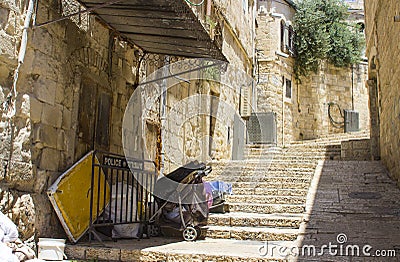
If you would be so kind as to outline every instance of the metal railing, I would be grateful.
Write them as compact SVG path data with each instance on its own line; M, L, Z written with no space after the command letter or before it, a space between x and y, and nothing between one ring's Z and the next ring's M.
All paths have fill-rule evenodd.
M150 217L155 213L156 205L152 194L157 177L157 170L154 162L146 160L125 158L125 156L98 151L94 151L92 162L92 171L90 197L90 211L89 242L94 236L97 240L102 241L99 232L114 239L119 238L133 237L138 238L149 237L148 226ZM128 236L115 236L115 230L122 225L127 225L130 224L137 224L137 234ZM122 232L127 229L121 228Z

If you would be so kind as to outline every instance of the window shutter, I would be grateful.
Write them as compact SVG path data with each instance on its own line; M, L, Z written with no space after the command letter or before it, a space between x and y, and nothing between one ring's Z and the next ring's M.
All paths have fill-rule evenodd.
M251 113L251 89L250 91L251 86L244 86L246 87L242 87L241 100L240 108L240 112L242 117L250 117Z

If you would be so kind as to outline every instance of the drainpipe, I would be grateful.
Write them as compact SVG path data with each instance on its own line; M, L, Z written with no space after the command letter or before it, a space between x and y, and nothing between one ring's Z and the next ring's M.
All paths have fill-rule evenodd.
M164 79L162 80L161 89L160 110L160 122L161 144L161 155L160 172L160 176L164 176L165 152L164 139L166 116L167 84L167 80L166 78L169 74L169 60L170 60L169 56L165 56L164 61L163 75Z
M15 127L13 123L13 120L16 113L16 104L15 100L17 96L17 85L20 67L23 64L27 46L28 36L28 31L33 12L34 8L34 4L35 0L30 0L29 3L24 23L22 34L21 44L18 57L18 65L14 73L13 84L12 90L11 90L7 100L9 103L8 105L9 125L11 129L10 140L10 150L9 154L6 174L8 174L10 170L11 162L13 153L14 131Z

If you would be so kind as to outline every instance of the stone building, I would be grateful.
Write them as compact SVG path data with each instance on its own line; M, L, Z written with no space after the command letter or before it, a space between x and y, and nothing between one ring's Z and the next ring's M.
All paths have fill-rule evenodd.
M400 5L399 1L392 0L384 1L377 1L366 0L365 4L367 47L367 53L369 64L368 85L370 96L371 124L371 138L373 153L375 159L381 158L383 162L400 186L400 166L399 159L400 155L399 146L399 119L400 109L399 104L400 100L399 91L400 82L398 60L400 53L399 45L396 39L400 32L400 19L399 15Z
M205 1L199 6L191 6L185 1L166 1L162 8L169 8L162 17L154 17L151 12L160 8L159 1L147 1L148 10L133 18L134 26L119 22L125 16L109 6L96 7L90 6L99 15L88 15L83 6L74 1L5 1L0 2L0 111L0 204L2 211L9 214L18 225L23 238L63 235L59 222L46 195L46 191L59 175L90 150L99 149L118 154L124 154L122 135L123 117L130 98L140 83L164 65L188 57L212 58L227 61L232 65L251 75L253 70L254 30L254 1L233 1L228 5L223 1ZM198 117L189 120L181 132L170 135L171 139L182 140L182 148L166 149L162 134L174 133L174 123L162 122L157 112L144 121L142 133L148 147L147 157L157 162L159 170L163 153L165 173L175 168L177 164L170 161L173 150L177 149L185 162L198 155L197 141L207 137L214 137L214 142L207 142L202 150L219 159L231 157L230 133L232 123L218 124L215 120ZM210 81L190 81L188 84L184 82L168 90L166 106L167 111L178 101L194 94L205 94L223 98L236 111L240 106L239 95L226 90L217 83ZM33 8L33 15L29 13L32 3L37 3Z
M331 102L340 106L341 110L348 109L359 112L360 121L359 125L361 130L369 130L368 94L365 84L367 73L367 66L364 62L354 66L350 69L340 69L323 62L318 73L300 81L296 81L293 69L295 50L294 52L293 39L294 35L292 23L296 10L295 4L291 1L265 1L259 0L258 7L256 42L257 56L257 71L256 78L258 82L256 112L274 112L276 116L278 145L283 145L292 141L298 140L319 138L332 133L343 133L343 125L334 124L330 119L328 109ZM362 22L363 14L359 4L349 9L353 21ZM338 108L332 106L331 115L335 121L343 122L343 119L339 113Z

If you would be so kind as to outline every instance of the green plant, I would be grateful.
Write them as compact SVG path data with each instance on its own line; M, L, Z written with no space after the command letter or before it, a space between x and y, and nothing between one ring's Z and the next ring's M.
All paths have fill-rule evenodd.
M348 17L348 7L340 0L299 0L297 3L297 10L294 20L294 28L296 33L295 42L296 53L295 70L295 74L298 80L302 76L308 76L310 72L317 72L321 61L326 61L338 67L348 67L360 61L365 43L364 36L358 26L347 21Z

